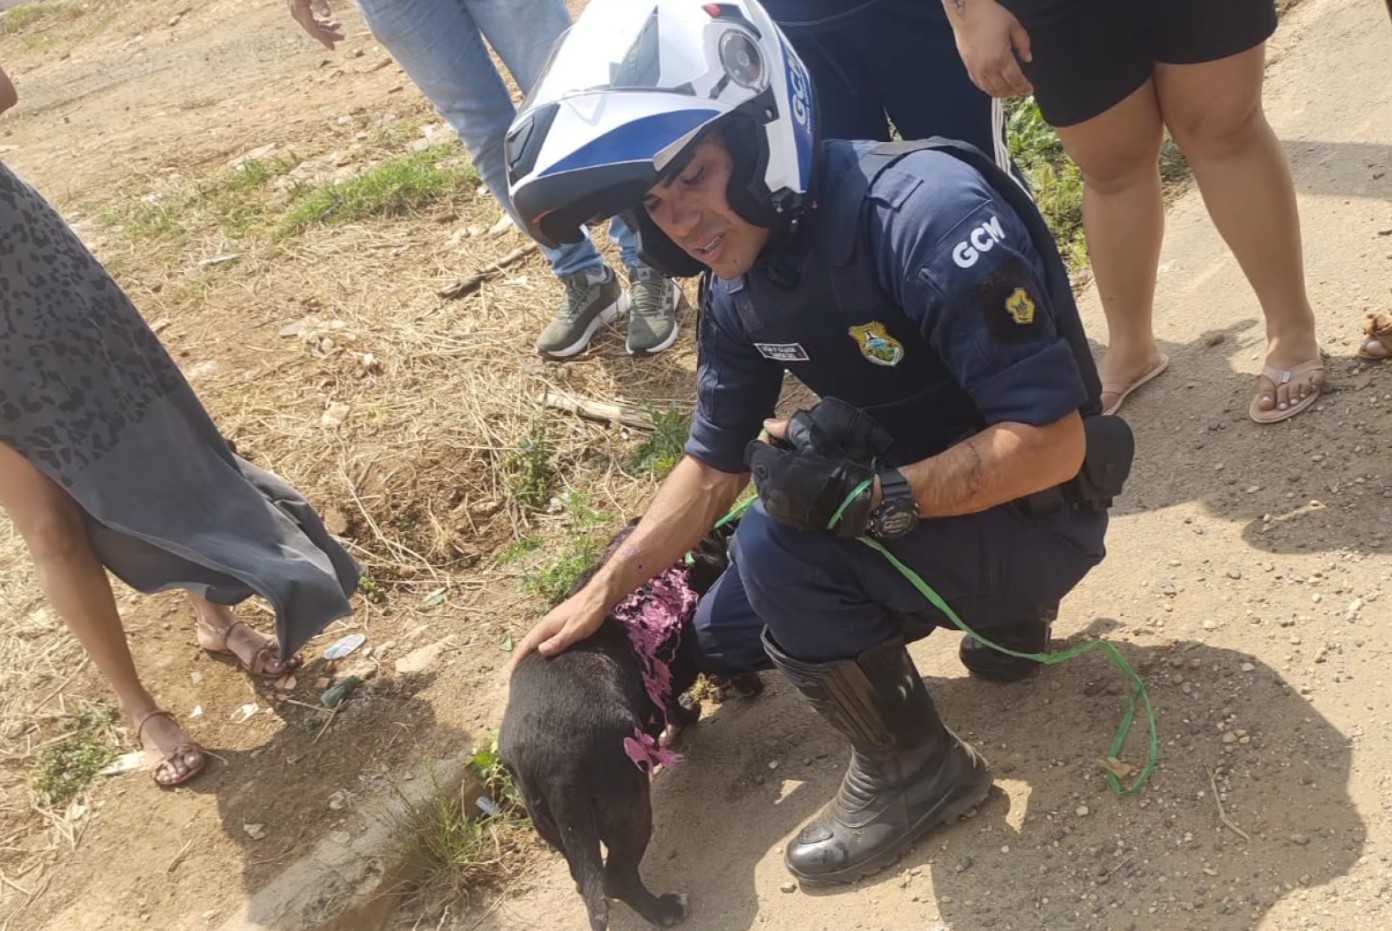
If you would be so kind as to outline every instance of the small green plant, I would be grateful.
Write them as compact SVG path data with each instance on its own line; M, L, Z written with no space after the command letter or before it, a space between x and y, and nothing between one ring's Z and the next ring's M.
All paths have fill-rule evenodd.
M396 818L406 860L418 879L418 893L435 908L459 899L468 900L477 889L495 884L509 875L516 863L518 820L505 814L476 816L482 813L467 811L462 791L450 791L440 785L432 772L432 792L424 804L411 804L399 788L394 787L404 813Z
M549 606L553 607L562 601L578 577L597 560L603 551L605 537L599 532L610 519L609 513L592 509L580 494L572 493L566 497L565 505L570 520L560 544L549 549L554 555L525 580L524 586L526 590L543 598Z
M539 511L549 504L557 474L553 459L554 451L543 421L538 419L532 423L516 448L504 454L501 464L502 476L510 497L525 512Z
M627 471L631 474L659 480L665 477L684 455L686 441L690 427L690 417L676 408L669 408L662 411L654 411L650 414L655 428L635 449L629 459Z
M358 590L368 602L377 605L385 603L387 599L386 593L382 586L370 575L365 573L359 578Z
M118 744L113 727L112 709L97 705L89 705L65 722L66 735L59 741L45 748L36 762L33 775L33 785L39 801L45 807L59 806L83 792L103 769L116 757Z
M485 794L498 805L502 816L515 819L524 817L524 809L520 793L509 772L501 759L498 749L498 733L494 732L487 746L477 749L468 762L479 776Z
M373 167L342 180L299 185L292 189L292 205L281 221L277 235L281 237L292 235L316 225L333 225L367 219L412 214L431 204L471 195L478 182L477 172L463 158L459 146L451 142L432 146L421 151L393 157Z
M569 493L563 502L568 516L567 526L556 538L547 539L537 536L525 536L498 556L497 563L521 565L524 573L521 585L524 591L541 597L549 607L561 602L578 577L601 556L606 535L602 532L612 517L608 512L594 510L579 493Z

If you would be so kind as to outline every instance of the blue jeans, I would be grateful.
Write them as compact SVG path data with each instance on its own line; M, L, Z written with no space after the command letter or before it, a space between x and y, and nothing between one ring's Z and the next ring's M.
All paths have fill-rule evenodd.
M490 57L484 39L495 49L524 94L529 92L545 64L555 40L572 24L564 0L355 0L374 36L387 50L460 137L486 187L516 221L517 217L509 195L503 144L516 110L506 85ZM558 277L598 268L603 260L587 236L581 243L543 250ZM625 265L641 268L636 235L617 217L610 223L610 235L619 246Z

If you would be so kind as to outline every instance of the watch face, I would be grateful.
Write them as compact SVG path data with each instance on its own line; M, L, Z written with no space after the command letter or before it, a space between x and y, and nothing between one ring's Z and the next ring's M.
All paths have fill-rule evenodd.
M910 511L896 508L883 516L880 522L881 534L890 537L902 535L913 529L916 523L916 516Z

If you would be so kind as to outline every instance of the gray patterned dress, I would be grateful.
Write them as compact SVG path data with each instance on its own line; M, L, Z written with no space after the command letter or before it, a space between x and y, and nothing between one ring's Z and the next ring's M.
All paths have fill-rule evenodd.
M105 566L132 587L145 593L185 587L221 604L234 604L256 593L274 606L282 655L289 655L336 618L348 614L360 567L326 531L314 509L286 482L235 455L162 345L122 290L59 215L29 184L0 162L0 439L71 494L88 516L90 537Z

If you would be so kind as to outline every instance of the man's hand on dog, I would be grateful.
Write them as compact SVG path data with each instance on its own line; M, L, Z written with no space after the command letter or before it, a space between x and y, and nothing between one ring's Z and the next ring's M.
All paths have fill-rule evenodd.
M872 464L845 458L848 443L857 447L856 452L865 453L878 444L869 438L867 428L851 439L838 428L829 433L818 425L828 421L827 415L818 416L819 405L811 411L799 411L791 420L767 421L758 441L750 444L746 456L760 500L771 518L799 530L830 530L840 537L854 538L865 534L871 513L879 500L879 487ZM839 426L846 423L840 410L832 408Z
M597 633L608 612L602 596L593 591L591 586L587 586L552 610L527 633L516 645L506 671L509 676L521 660L535 650L548 658Z

